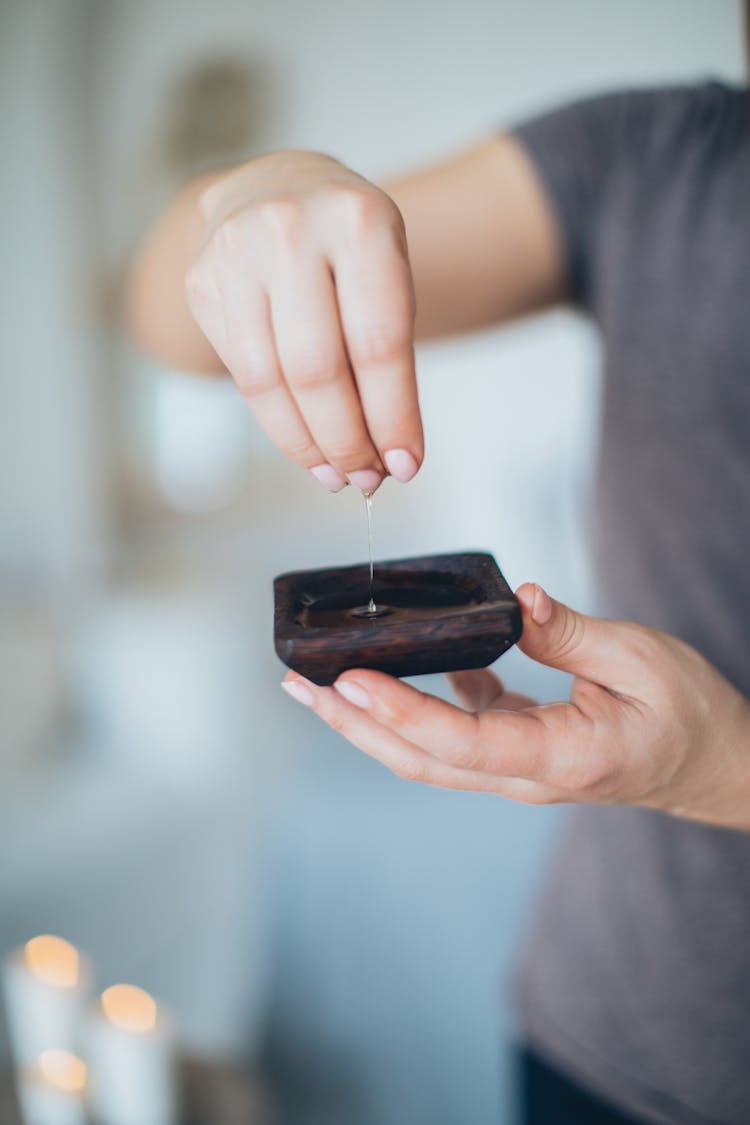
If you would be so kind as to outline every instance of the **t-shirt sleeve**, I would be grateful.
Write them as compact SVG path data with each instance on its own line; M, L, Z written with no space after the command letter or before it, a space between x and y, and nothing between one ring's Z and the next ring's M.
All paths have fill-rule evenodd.
M596 281L596 250L602 227L607 220L609 204L625 161L630 162L647 121L649 95L641 91L610 94L579 101L516 126L510 130L530 157L546 190L560 230L566 259L569 295L575 303L590 308Z

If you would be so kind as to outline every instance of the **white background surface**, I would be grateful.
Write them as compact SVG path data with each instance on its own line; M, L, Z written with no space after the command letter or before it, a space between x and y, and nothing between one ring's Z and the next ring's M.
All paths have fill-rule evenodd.
M2 278L0 470L0 945L6 948L40 930L58 930L90 949L104 985L126 977L168 998L188 1042L211 1050L265 1046L284 1083L294 1121L378 1125L498 1121L498 1063L510 1024L505 983L557 815L487 799L411 789L360 758L281 697L271 642L270 580L279 570L360 560L366 548L364 513L355 495L331 498L269 448L231 387L156 373L120 346L109 298L134 240L173 185L158 158L165 100L190 65L217 56L260 61L267 78L253 149L298 145L327 149L375 179L434 158L524 114L574 95L619 85L742 74L738 4L708 0L426 3L315 2L12 0L0 12ZM598 349L593 330L563 313L500 332L420 350L419 365L429 451L424 473L407 489L388 484L375 505L380 557L478 546L495 551L511 583L535 577L578 606L594 602L580 531L595 428ZM503 664L512 681L549 696L562 685L513 654ZM503 1069L499 1099L507 1106L510 1088Z

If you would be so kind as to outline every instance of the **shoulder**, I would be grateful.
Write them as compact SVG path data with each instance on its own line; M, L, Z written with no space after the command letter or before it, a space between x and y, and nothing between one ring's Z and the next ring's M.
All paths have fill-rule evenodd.
M746 144L750 134L747 124L748 93L713 81L703 84L616 90L574 101L525 121L513 132L530 157L544 187L561 234L566 255L570 292L579 302L589 303L596 279L596 264L604 233L629 231L648 214L657 212L660 201L673 199L675 190L683 190L696 180L705 181L704 170L718 161L737 144Z
M544 174L548 169L550 180L565 178L586 185L602 194L622 180L641 179L652 173L667 179L688 161L715 161L750 142L750 95L747 90L712 80L700 84L615 90L572 101L559 108L530 118L512 130Z
M701 84L658 88L636 91L630 95L628 114L636 140L649 141L654 145L684 143L704 137L716 129L732 128L741 123L748 124L748 94L746 90L715 81L707 81Z
M726 121L748 120L749 95L747 90L715 81L707 81L699 84L617 89L570 101L559 108L542 113L519 125L516 130L520 138L542 132L550 136L557 132L570 136L576 133L596 144L605 144L613 157L619 149L656 145L702 133L714 124Z

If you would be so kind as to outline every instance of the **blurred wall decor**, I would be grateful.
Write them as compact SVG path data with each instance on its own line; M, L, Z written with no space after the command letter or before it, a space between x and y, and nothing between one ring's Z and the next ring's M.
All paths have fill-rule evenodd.
M203 170L236 161L257 150L259 137L264 136L264 123L275 92L271 88L272 70L263 58L214 57L195 64L176 77L165 101L162 126L156 132L154 150L151 158L156 167L162 166L166 173L183 181Z

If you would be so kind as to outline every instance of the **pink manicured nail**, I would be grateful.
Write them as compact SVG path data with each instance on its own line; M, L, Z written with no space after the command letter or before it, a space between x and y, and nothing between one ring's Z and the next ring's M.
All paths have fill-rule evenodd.
M408 451L403 449L388 450L384 455L384 461L391 475L400 482L406 483L414 477L418 469L416 458Z
M358 685L348 681L340 681L334 684L334 688L338 692L349 702L359 708L365 709L370 707L371 703L371 699L364 689Z
M334 493L341 491L346 485L346 481L337 471L333 466L327 463L310 468L310 471L320 483L330 491Z
M551 619L553 611L553 607L551 599L541 586L535 585L534 599L531 611L532 620L538 625L542 626L547 624Z
M286 680L281 682L281 687L293 698L301 704L308 707L313 705L314 701L314 696L312 691L306 685L303 681L299 680L288 681Z
M359 470L347 474L349 482L363 492L372 492L376 490L380 484L382 480L381 474L374 470Z

